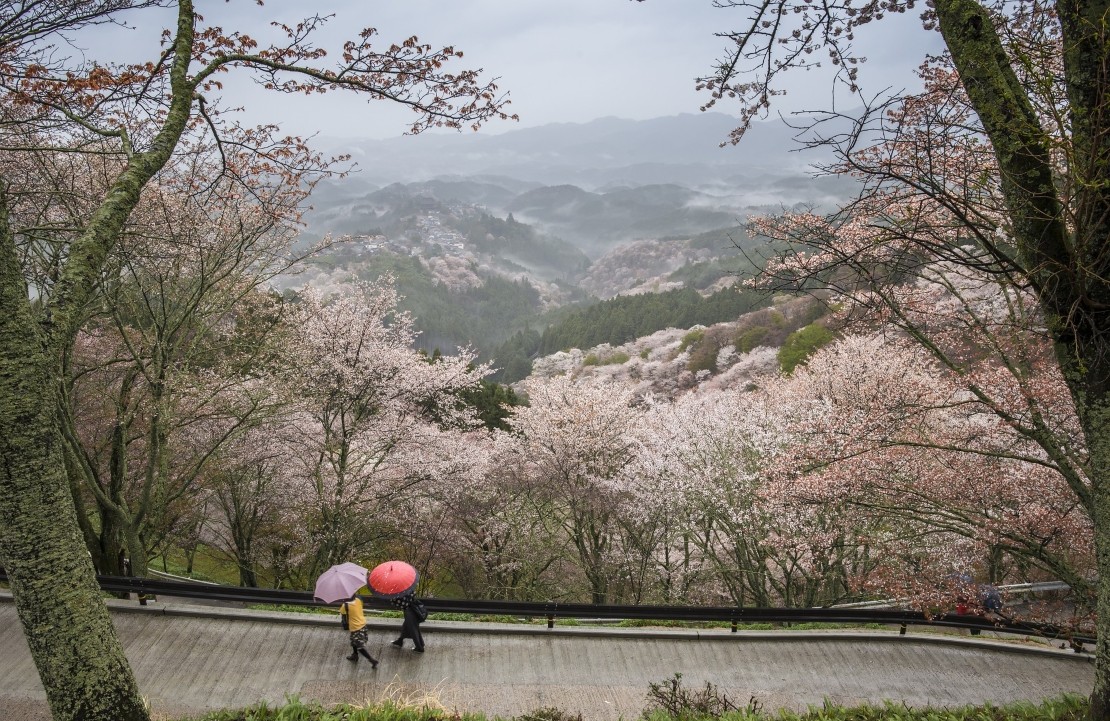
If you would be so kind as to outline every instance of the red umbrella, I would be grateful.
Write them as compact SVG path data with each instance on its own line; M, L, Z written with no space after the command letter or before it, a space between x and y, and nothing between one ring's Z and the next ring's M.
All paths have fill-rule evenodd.
M418 580L418 573L412 565L402 561L388 561L378 565L368 574L368 586L374 595L388 599L402 596L414 590Z
M366 568L353 563L343 563L330 568L320 576L315 586L314 597L328 603L346 600L356 593L362 586L366 585Z

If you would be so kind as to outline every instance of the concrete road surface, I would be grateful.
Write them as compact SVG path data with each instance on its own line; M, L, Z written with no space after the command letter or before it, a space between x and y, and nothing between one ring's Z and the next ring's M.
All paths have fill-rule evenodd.
M392 647L400 620L371 620L370 651L382 661L378 669L346 661L346 634L333 619L289 613L268 613L180 604L168 600L143 607L134 602L110 601L114 621L145 696L163 720L264 701L279 704L288 693L307 701L365 703L387 698L423 702L435 707L509 717L552 705L594 721L637 718L645 706L649 682L661 682L680 672L693 689L711 682L741 706L753 698L767 710L783 707L800 710L828 699L835 704L894 701L915 706L954 706L991 702L1036 701L1065 692L1088 694L1094 680L1091 656L1053 649L1039 642L1004 642L930 633L860 632L747 632L557 627L431 622L424 624L427 653ZM1 597L0 624L0 721L48 719L44 695L9 595Z

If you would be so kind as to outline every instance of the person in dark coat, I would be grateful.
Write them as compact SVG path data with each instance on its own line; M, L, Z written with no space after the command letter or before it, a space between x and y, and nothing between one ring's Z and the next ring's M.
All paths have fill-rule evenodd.
M998 588L989 584L980 584L978 588L979 601L983 611L1001 615L1003 608L1003 604L1000 592Z
M405 638L413 639L414 651L424 653L424 643L420 629L420 625L427 617L427 611L423 604L410 592L392 600L392 603L403 611L404 620L401 629L401 635L391 643L395 646L402 647Z

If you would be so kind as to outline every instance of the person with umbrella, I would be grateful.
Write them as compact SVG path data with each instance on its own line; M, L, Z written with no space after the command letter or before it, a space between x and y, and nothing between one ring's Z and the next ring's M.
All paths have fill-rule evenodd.
M390 644L402 648L405 638L412 639L415 651L421 653L425 651L424 643L420 629L420 625L427 617L426 607L410 592L391 600L393 604L402 609L404 619L399 637Z
M373 669L377 668L379 662L366 649L368 635L362 600L357 596L357 592L366 582L368 572L365 568L353 563L344 563L330 568L318 578L313 596L327 603L343 601L340 607L340 618L342 626L349 632L349 642L353 651L346 659L357 663L360 655L369 660Z
M345 658L348 660L357 663L360 655L365 657L370 662L373 669L377 668L379 662L366 650L366 644L368 640L368 633L361 599L356 595L352 595L346 602L341 605L340 612L344 626L349 632L349 642L353 652Z
M406 638L412 639L415 652L424 653L425 646L419 626L427 617L427 609L413 594L419 578L416 569L409 564L401 561L389 561L376 566L368 577L368 587L377 596L389 600L396 606L402 609L404 620L402 625L400 637L391 643L395 646L402 647Z

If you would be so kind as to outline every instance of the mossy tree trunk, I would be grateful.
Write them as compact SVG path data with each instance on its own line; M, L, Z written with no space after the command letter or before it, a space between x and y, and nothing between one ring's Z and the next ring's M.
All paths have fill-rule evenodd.
M1049 155L1050 141L1037 119L1027 93L1014 72L988 12L975 0L937 0L935 5L940 28L971 102L994 146L1021 270L1037 291L1056 350L1056 356L1077 409L1089 453L1085 481L1068 480L1094 523L1098 570L1096 678L1091 698L1091 719L1110 719L1110 130L1108 126L1110 54L1107 33L1110 5L1106 0L1061 0L1055 4L1062 32L1065 83L1069 106L1069 185L1075 189L1065 212Z
M56 421L55 360L45 351L43 337L29 306L14 245L5 218L0 250L0 403L0 515L0 562L7 569L21 622L55 719L147 719L147 715L123 650L116 637L77 523L75 508L65 470L61 435Z
M8 222L6 202L0 202L0 400L0 562L8 572L17 611L54 718L87 721L129 721L149 718L98 586L92 562L81 533L67 471L63 433L58 411L63 363L108 256L146 184L166 164L186 128L194 98L186 76L192 52L194 15L191 1L183 0L180 4L171 83L175 93L164 124L146 151L130 155L127 167L115 181L81 236L74 242L53 292L42 309L33 310L19 264L13 233Z
M1092 465L1098 477L1091 480L1094 490L1094 512L1097 565L1100 580L1097 607L1096 677L1091 699L1091 719L1110 719L1110 581L1110 495L1110 438L1110 398L1104 393L1100 402L1087 410L1084 426L1089 438L1094 439L1091 443Z

